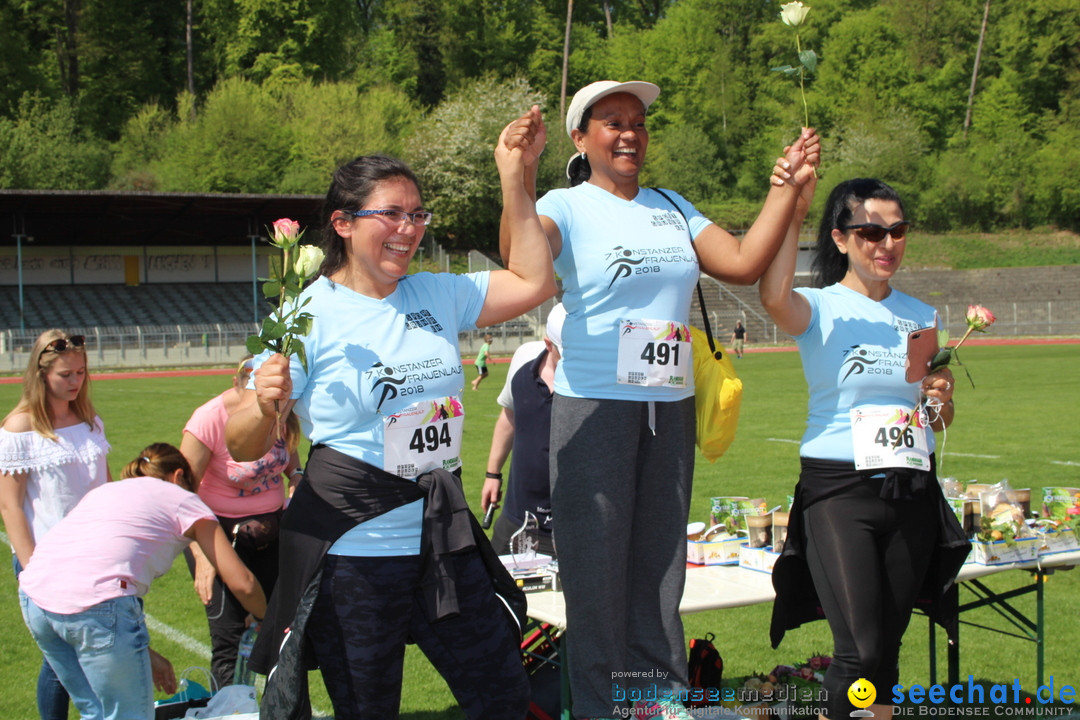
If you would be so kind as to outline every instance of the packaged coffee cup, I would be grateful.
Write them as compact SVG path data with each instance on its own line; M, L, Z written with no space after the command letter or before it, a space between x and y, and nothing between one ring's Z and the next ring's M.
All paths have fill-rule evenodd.
M772 545L773 551L778 553L782 552L786 541L788 529L789 512L776 511L772 513Z
M1009 502L1018 506L1021 510L1025 518L1031 517L1031 489L1013 489L1005 492Z
M763 515L748 515L744 517L745 522L747 527L749 546L753 548L759 548L766 547L772 544L772 526L773 522L771 513Z
M981 531L982 521L982 505L980 500L976 499L974 500L970 500L968 506L971 510L971 530L972 534L976 534ZM967 506L964 511L967 512Z

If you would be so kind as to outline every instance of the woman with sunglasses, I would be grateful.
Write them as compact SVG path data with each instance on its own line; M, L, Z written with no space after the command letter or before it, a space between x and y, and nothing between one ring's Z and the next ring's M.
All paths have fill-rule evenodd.
M4 419L0 431L0 510L13 552L13 563L16 576L27 566L37 543L67 514L88 491L109 481L106 457L110 447L105 437L103 424L91 401L84 336L70 336L57 329L50 329L38 336L31 349L27 368L24 374L20 401ZM37 703L42 720L64 720L68 714L68 695L48 663L44 661L38 676Z
M277 579L280 519L289 493L302 476L297 448L300 437L299 422L293 414L289 416L282 434L263 457L253 462L237 462L230 456L225 443L225 428L228 418L241 404L252 368L252 355L247 355L239 364L230 388L196 409L185 426L180 448L198 482L198 496L213 510L244 564L251 569L269 596ZM240 639L244 631L247 612L239 600L220 579L196 542L186 555L194 580L195 589L205 607L210 630L212 649L211 669L219 688L232 684Z
M40 544L20 578L20 600L25 624L71 694L82 720L153 719L154 687L171 694L176 691L175 674L168 660L151 650L142 601L153 581L171 568L176 557L194 541L253 618L262 617L266 607L265 595L253 573L241 562L211 510L194 493L198 485L184 456L172 445L157 442L143 449L122 471L122 480L91 490Z
M834 635L833 661L825 677L828 717L847 717L852 710L847 690L858 678L866 678L880 691L897 683L899 647L924 580L933 582L933 597L941 598L966 555L967 543L939 488L935 470L935 434L952 423L954 379L948 367L931 375L917 374L909 381L905 366L909 332L937 327L936 309L891 287L904 255L909 226L900 197L893 188L876 179L852 179L836 186L827 200L814 252L812 288L793 288L800 221L805 217L814 182L807 183L791 232L759 284L760 300L779 328L796 339L809 389L809 415L800 450L801 468L784 552L774 569L773 645L778 644L785 631L815 617L819 601ZM891 717L892 705L880 704L870 707L877 719ZM778 164L774 177L790 182L788 170ZM928 410L911 417L922 397Z
M385 156L359 157L336 170L324 205L323 262L319 275L300 296L314 320L303 340L307 363L277 355L257 358L254 389L228 421L226 435L231 455L241 461L263 456L274 434L275 417L296 413L313 446L305 475L282 519L281 566L270 609L252 656L252 667L270 674L262 708L266 717L293 717L306 684L305 667L317 662L338 718L395 718L399 711L405 643L413 640L445 678L467 718L521 720L528 706L528 681L521 664L518 631L505 614L481 555L486 539L464 501L459 479L465 377L458 345L459 332L503 322L533 308L556 293L550 253L524 181L526 148L543 149L544 126L516 121L503 130L495 151L511 239L508 269L467 274L407 272L432 214L424 208L419 182L406 164Z

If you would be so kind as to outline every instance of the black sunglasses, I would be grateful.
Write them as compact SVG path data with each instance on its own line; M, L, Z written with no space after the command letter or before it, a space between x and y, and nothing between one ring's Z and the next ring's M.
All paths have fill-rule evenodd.
M46 352L51 352L61 353L65 351L69 348L80 349L84 348L85 344L85 336L81 335L74 335L67 338L58 338L48 343L42 351L38 358Z
M894 241L904 240L911 223L907 221L899 221L888 227L873 223L868 223L844 226L839 227L842 232L854 231L860 238L873 243L881 242L887 235L891 235Z

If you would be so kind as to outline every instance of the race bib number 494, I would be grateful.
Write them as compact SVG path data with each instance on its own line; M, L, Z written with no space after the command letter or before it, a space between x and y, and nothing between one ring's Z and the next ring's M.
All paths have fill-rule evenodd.
M688 387L692 382L692 361L689 326L679 323L657 320L625 320L620 322L617 368L617 383L653 387Z
M428 471L440 468L450 471L457 469L461 464L460 458L464 413L459 397L445 397L438 400L420 401L384 419L384 469L400 477L411 478Z
M912 410L893 406L861 406L850 410L855 465L857 469L902 468L928 471L930 467L927 435L928 431L926 413L921 411L908 423Z

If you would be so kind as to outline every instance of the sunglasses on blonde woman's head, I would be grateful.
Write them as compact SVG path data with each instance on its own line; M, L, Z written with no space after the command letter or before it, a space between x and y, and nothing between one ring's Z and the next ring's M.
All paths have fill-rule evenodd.
M65 352L68 348L79 349L83 349L85 345L85 336L81 335L75 335L65 338L58 338L48 343L41 352L41 356L46 352L53 352L60 353Z
M899 221L888 227L873 223L868 223L842 226L838 229L844 232L854 231L860 238L873 243L881 242L888 234L897 242L904 240L911 223L907 221Z

